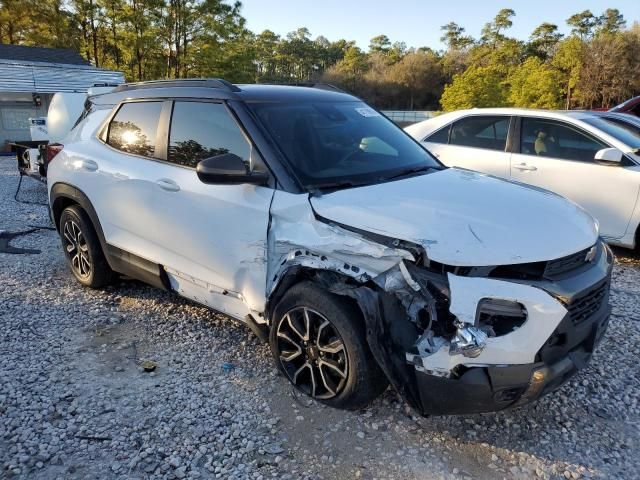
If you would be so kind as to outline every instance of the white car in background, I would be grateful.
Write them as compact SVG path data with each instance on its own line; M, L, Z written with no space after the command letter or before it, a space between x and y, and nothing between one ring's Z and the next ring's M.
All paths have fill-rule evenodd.
M640 209L638 198L640 187L640 123L628 116L605 112L569 111L564 112L505 108L463 110L445 114L410 126L404 129L447 166L456 166L539 187L555 192L579 204L598 220L601 234L609 243L635 249L639 239Z

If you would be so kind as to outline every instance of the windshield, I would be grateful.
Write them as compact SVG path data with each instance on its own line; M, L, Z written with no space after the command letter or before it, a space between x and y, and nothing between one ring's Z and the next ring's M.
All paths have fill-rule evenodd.
M630 120L615 119L610 117L597 117L584 118L583 121L595 127L620 141L634 150L640 148L640 124L637 123Z
M389 120L362 102L348 102L288 103L278 102L274 103L254 103L249 105L285 156L298 178L306 188L341 187L375 183L423 170L443 168L429 153Z

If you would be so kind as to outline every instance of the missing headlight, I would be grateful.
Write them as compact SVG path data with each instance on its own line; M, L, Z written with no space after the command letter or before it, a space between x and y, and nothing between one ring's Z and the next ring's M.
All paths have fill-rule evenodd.
M527 312L525 307L518 302L500 299L486 298L480 301L477 308L475 325L486 333L490 337L505 335L515 330L524 324L527 318Z

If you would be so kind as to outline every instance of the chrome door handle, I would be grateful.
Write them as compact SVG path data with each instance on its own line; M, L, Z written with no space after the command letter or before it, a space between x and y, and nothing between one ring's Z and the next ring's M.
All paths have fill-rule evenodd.
M521 164L514 165L514 168L524 171L535 171L538 169L534 166L529 166L525 163L521 163Z
M180 188L178 184L172 180L164 178L156 181L157 185L164 190L171 192L176 192L180 190Z
M99 167L97 162L93 161L93 160L84 159L80 161L80 168L87 171L92 172L93 172L97 171Z

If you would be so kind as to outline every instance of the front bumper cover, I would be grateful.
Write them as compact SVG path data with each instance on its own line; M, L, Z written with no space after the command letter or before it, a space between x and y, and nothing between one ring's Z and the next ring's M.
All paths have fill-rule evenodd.
M610 307L606 302L590 319L575 327L568 313L553 334L562 337L567 349L563 356L550 355L548 360L522 365L494 365L483 367L470 367L456 379L439 377L418 371L415 372L422 412L434 415L480 413L500 410L530 402L557 388L588 364L592 354L606 330L610 313ZM558 347L544 345L538 357L543 358L549 349Z
M552 281L521 282L563 304L565 313L541 346L537 350L531 360L526 362L500 362L494 357L484 356L492 361L478 362L483 356L472 359L462 359L454 375L444 376L419 368L415 369L415 384L418 390L419 410L426 414L465 414L495 411L528 403L558 388L578 371L586 366L607 329L611 308L609 304L609 290L613 259L610 249L602 244L595 261L581 270ZM543 328L542 323L532 330L536 323L530 323L534 318L541 322L545 317L539 315L528 319L528 334L532 345L536 336ZM461 356L450 357L452 362ZM524 324L519 333L526 331ZM518 358L512 355L508 358Z

